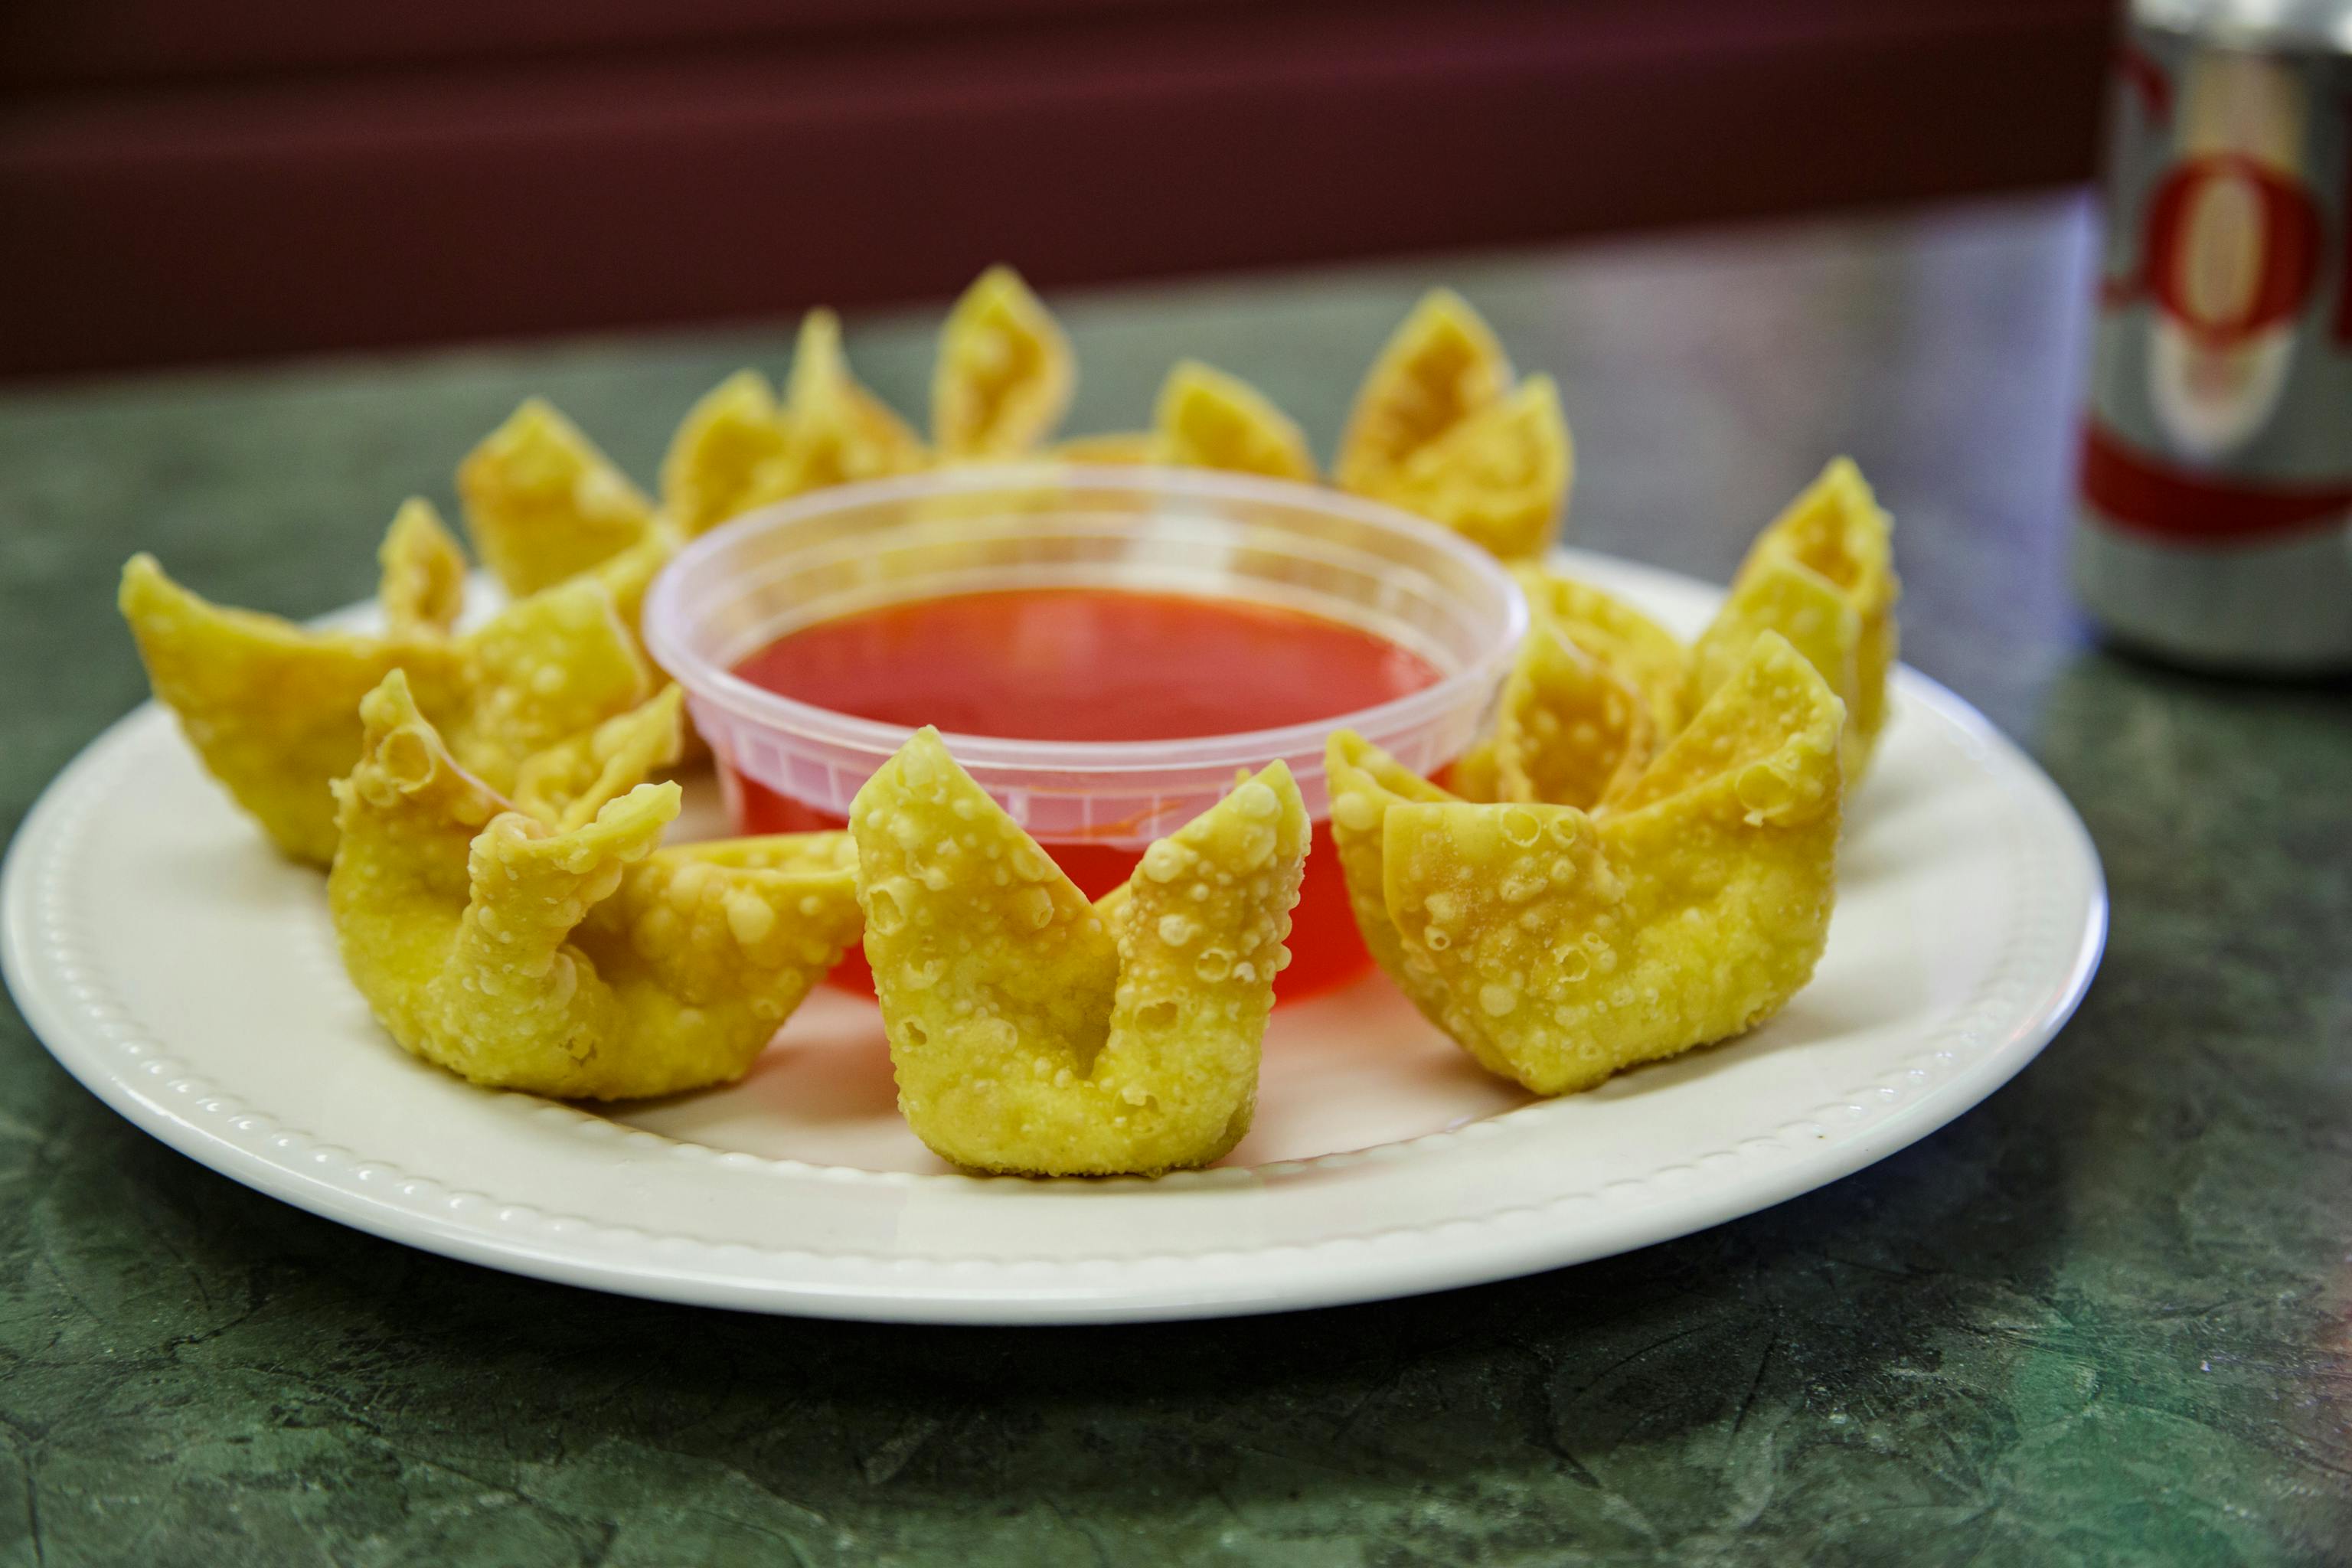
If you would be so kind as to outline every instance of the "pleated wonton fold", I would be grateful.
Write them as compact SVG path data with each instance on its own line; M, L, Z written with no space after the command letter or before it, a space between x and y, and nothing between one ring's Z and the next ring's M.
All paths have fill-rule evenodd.
M1128 883L1091 904L1045 852L953 760L933 730L916 733L856 795L852 813L866 945L898 1084L900 1108L916 1134L942 1157L975 1170L1038 1174L1150 1173L1213 1162L1242 1138L1254 1113L1261 1041L1308 843L1308 819L1289 773L1278 763L1240 784L1216 805L1148 850Z
M1357 919L1377 960L1421 1011L1487 1068L1545 1095L1589 1089L1620 1069L1741 1033L1779 1010L1811 976L1827 939L1842 801L1838 744L1844 705L1784 638L1760 635L1747 662L1641 773L1601 807L1462 801L1414 776L1349 731L1334 737L1328 753L1334 834Z
M649 672L604 585L592 575L526 597L468 633L452 634L461 580L455 545L423 502L410 502L396 521L383 550L384 634L316 631L272 616L215 605L175 583L145 553L126 563L119 600L160 700L173 710L207 769L289 857L323 866L335 851L334 809L328 785L349 771L361 753L360 700L394 669L404 670L421 709L442 727L459 763L495 788L509 788L523 760L641 702L653 689Z
M1553 382L1541 374L1517 383L1496 337L1472 308L1452 290L1435 289L1424 297L1385 344L1360 389L1334 466L1334 481L1339 487L1438 521L1508 561L1538 557L1559 533L1573 477L1572 443Z
M616 721L530 781L537 814L520 808L458 764L396 670L362 702L363 754L335 787L341 838L329 879L329 903L347 971L376 1016L404 1049L481 1085L569 1098L621 1099L669 1093L736 1079L858 931L852 850L845 833L814 834L658 847L680 805L677 784L641 783L648 761L677 751L678 707L668 694Z
M1850 716L1843 743L1848 784L1860 781L1887 718L1886 688L1899 640L1894 612L1900 593L1892 561L1891 520L1852 460L1838 458L1759 535L1739 569L1726 605L1692 649L1691 700L1701 700L1737 671L1759 632L1776 630L1798 647L1846 702Z

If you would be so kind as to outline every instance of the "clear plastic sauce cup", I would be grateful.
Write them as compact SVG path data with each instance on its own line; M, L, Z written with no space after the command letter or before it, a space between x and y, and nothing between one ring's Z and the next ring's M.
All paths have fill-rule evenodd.
M1091 896L1123 882L1147 846L1215 803L1242 771L1282 759L1295 774L1317 828L1278 993L1291 998L1346 979L1366 963L1328 837L1323 748L1333 731L1351 728L1419 773L1437 773L1475 740L1527 624L1528 608L1509 573L1478 547L1426 521L1328 489L1200 469L1024 464L956 469L831 489L738 518L689 544L654 584L644 610L645 642L656 661L683 686L695 724L716 755L730 810L741 832L765 833L841 826L857 789L909 735L908 728L809 704L744 679L735 668L781 637L820 622L909 601L1012 589L1109 589L1188 595L1306 613L1365 631L1409 650L1438 673L1434 683L1378 705L1279 728L1165 741L1045 741L946 733L950 752ZM867 984L861 969L845 964L845 984Z

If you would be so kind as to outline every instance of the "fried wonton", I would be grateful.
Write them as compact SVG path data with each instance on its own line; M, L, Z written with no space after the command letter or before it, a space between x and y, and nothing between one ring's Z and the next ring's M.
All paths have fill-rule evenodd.
M787 445L781 462L790 495L833 485L910 472L926 467L930 458L920 437L895 412L854 378L845 357L837 317L828 310L809 311L801 327L786 396Z
M150 555L136 555L125 567L119 600L160 700L173 710L206 767L289 857L323 866L335 851L334 809L327 785L349 772L361 752L360 700L393 669L404 669L418 702L444 726L462 763L499 789L511 785L523 760L641 702L652 689L648 670L603 586L593 575L525 598L471 632L451 637L416 611L419 605L442 612L416 584L417 514L410 509L385 546L387 609L400 604L403 630L383 636L309 629L275 616L215 605L170 580Z
M1894 610L1900 590L1892 564L1891 520L1852 460L1839 458L1759 536L1739 570L1725 607L1694 648L1690 679L1693 701L1702 700L1739 666L1747 648L1762 629L1779 630L1812 661L1849 706L1844 748L1848 784L1861 778L1886 718L1885 685L1896 654L1897 634Z
M1334 480L1340 488L1364 494L1381 494L1412 456L1444 437L1467 419L1502 401L1514 374L1498 339L1467 302L1450 289L1437 289L1425 295L1396 330L1374 363L1358 394L1335 463Z
M1304 433L1287 416L1247 383L1199 362L1185 359L1172 368L1160 391L1153 420L1162 461L1311 483L1318 475Z
M1572 444L1551 378L1538 374L1522 383L1502 400L1469 416L1360 492L1443 524L1506 560L1533 559L1548 549L1559 532L1573 476Z
M672 683L642 705L530 755L516 769L512 795L515 807L554 827L568 829L586 826L606 804L679 762L687 736L681 689Z
M657 517L644 540L599 563L585 575L603 588L611 598L615 613L635 639L638 637L644 599L652 583L684 542L680 531L666 518Z
M1681 723L1687 658L1676 638L1630 605L1591 585L1528 566L1515 571L1529 603L1531 623L1499 698L1493 731L1451 766L1454 791L1466 800L1536 802L1590 807L1631 781Z
M421 498L411 498L401 506L379 549L379 599L389 637L446 633L454 626L463 609L467 566L463 552L432 505Z
M789 495L784 464L788 423L765 377L747 368L733 374L696 403L674 433L661 468L662 511L684 536L692 537L747 510Z
M942 328L932 388L933 441L943 459L997 459L1027 452L1049 437L1066 412L1075 386L1075 363L1066 339L1053 317L1012 268L997 265L984 272L955 303Z
M645 715L610 752L593 784L553 824L517 808L457 764L396 670L361 704L365 736L359 763L334 786L341 837L329 880L330 905L347 970L376 1016L405 1049L481 1085L567 1098L613 1100L671 1093L740 1078L782 1023L858 932L852 849L845 833L815 834L656 848L680 802L676 784L622 785L663 714Z
M530 398L462 461L456 476L466 523L477 554L509 593L520 596L573 577L640 542L653 526L654 506L569 420L540 398Z
M1739 1034L1777 1012L1810 978L1827 941L1842 796L1838 744L1844 706L1811 666L1778 635L1763 634L1740 670L1613 802L1593 813L1560 805L1461 803L1409 773L1350 732L1333 737L1328 754L1334 832L1354 911L1375 957L1423 1012L1486 1068L1543 1095L1589 1089L1620 1069Z
M1556 389L1549 377L1533 376L1514 386L1511 368L1491 330L1460 297L1441 289L1424 297L1386 345L1360 389L1334 468L1339 487L1442 522L1506 560L1532 559L1548 547L1559 531L1573 475L1573 449Z
M1257 474L1300 482L1314 482L1318 470L1303 433L1278 407L1245 382L1196 361L1185 360L1172 367L1158 395L1151 431L1118 432L1072 438L1056 445L1051 456L1068 462L1104 464L1157 464Z
M1520 566L1513 572L1528 599L1533 616L1557 625L1579 647L1606 665L1647 700L1655 730L1663 740L1678 731L1685 719L1688 652L1677 637L1625 601L1577 579L1531 566Z
M914 735L858 794L852 809L869 958L897 1073L901 1108L914 1131L942 1157L975 1170L1036 1174L1155 1173L1217 1160L1244 1135L1254 1111L1261 1041L1308 843L1308 819L1290 773L1279 762L1238 784L1223 801L1148 850L1129 883L1091 905L1032 838L963 772L931 729Z
M1661 742L1650 707L1616 669L1583 648L1557 624L1540 623L1527 636L1501 694L1494 739L1496 801L1553 804L1590 808L1627 787L1647 764Z

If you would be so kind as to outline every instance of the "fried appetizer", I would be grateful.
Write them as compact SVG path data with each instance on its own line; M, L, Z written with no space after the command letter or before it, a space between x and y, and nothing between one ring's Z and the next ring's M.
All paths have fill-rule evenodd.
M930 457L920 437L896 413L854 377L843 349L839 320L830 310L809 311L800 330L786 399L786 448L781 461L787 495L837 484L912 472L928 465Z
M1472 801L1539 802L1590 807L1631 781L1681 724L1687 675L1686 654L1677 639L1633 607L1595 587L1537 569L1521 567L1516 573L1529 603L1531 624L1498 700L1494 731L1454 763L1451 774L1456 793Z
M675 431L660 468L662 511L683 536L693 537L742 512L792 494L784 458L789 425L766 378L748 368L736 373L697 402Z
M611 599L614 612L639 647L643 603L650 584L683 544L682 532L666 518L658 517L644 540L597 564L584 577L601 585Z
M392 670L405 669L418 702L444 726L463 765L499 788L511 786L522 760L639 703L652 689L648 671L604 588L593 576L523 599L472 632L452 637L442 629L455 607L431 582L445 568L417 502L405 509L384 549L387 635L314 631L275 616L215 605L169 579L150 555L136 555L125 567L119 598L159 700L173 710L205 766L287 856L323 867L337 841L329 782L348 773L361 753L360 700Z
M1333 737L1328 757L1335 837L1357 920L1375 957L1422 1012L1487 1068L1543 1095L1587 1089L1622 1068L1736 1035L1772 1016L1809 980L1827 940L1841 803L1838 743L1844 705L1785 639L1769 632L1757 638L1747 663L1615 800L1593 813L1565 805L1464 803L1414 776L1349 731Z
M1217 805L1148 850L1129 882L1091 905L1046 854L954 761L932 729L913 736L857 795L851 809L866 943L907 1121L927 1145L960 1166L1032 1175L1152 1173L1213 1162L1241 1140L1254 1114L1261 1042L1308 844L1308 819L1290 773L1279 762L1241 783Z
M1502 346L1484 320L1455 292L1440 288L1426 294L1391 335L1361 384L1339 448L1333 479L1340 488L1363 494L1382 494L1413 456L1444 438L1469 419L1500 403L1512 384L1513 372Z
M477 554L511 595L523 595L576 576L643 540L653 525L654 505L569 420L544 401L531 397L461 462L456 478L466 524Z
M1538 558L1557 536L1573 477L1572 444L1551 377L1537 375L1520 384L1504 400L1466 418L1440 438L1412 453L1381 488L1365 493L1444 525L1506 561Z
M346 968L375 1015L404 1049L481 1085L566 1098L612 1100L676 1092L736 1079L858 931L852 851L845 833L799 835L657 848L660 834L680 807L677 784L636 783L665 724L676 747L675 701L607 726L583 753L574 796L554 792L555 821L520 810L458 764L396 670L360 704L365 736L358 765L333 787L341 837L329 880L330 906Z
M1559 626L1579 647L1601 660L1644 697L1660 736L1671 736L1681 728L1687 715L1688 651L1677 637L1628 603L1588 584L1539 568L1524 566L1513 570L1534 612Z
M1492 746L1495 801L1570 805L1589 809L1630 786L1663 742L1649 706L1617 670L1580 646L1563 626L1540 621L1526 635L1501 693Z
M1891 520L1852 460L1839 458L1758 537L1734 581L1730 597L1693 649L1689 683L1693 702L1701 701L1738 670L1760 631L1777 630L1811 660L1847 704L1850 716L1843 743L1847 784L1860 780L1886 720L1886 679L1896 655L1897 633L1894 611L1900 589L1892 564Z
M401 506L379 549L379 598L388 638L446 634L453 628L463 609L467 566L462 551L432 505L421 498L411 498Z
M1287 416L1247 383L1196 361L1185 360L1173 366L1162 385L1155 406L1154 431L1160 449L1156 461L1254 474L1302 482L1313 482L1318 474L1303 432Z
M932 384L933 441L942 458L953 460L1000 458L1028 452L1050 437L1066 411L1075 385L1075 363L1066 338L1049 312L1012 268L996 266L982 273L953 306L942 328Z
M1052 455L1070 463L1156 464L1256 474L1304 483L1314 482L1318 474L1302 430L1276 406L1245 382L1196 361L1184 360L1171 368L1156 401L1152 430L1080 437L1057 444Z
M1539 556L1556 536L1574 475L1572 445L1554 384L1543 375L1513 385L1512 370L1491 330L1460 297L1442 289L1424 297L1387 344L1360 388L1334 468L1339 486L1439 521L1507 561Z

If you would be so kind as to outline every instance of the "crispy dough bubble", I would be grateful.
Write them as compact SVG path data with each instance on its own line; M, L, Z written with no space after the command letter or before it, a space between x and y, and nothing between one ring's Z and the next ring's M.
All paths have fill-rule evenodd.
M1861 779L1886 720L1885 687L1899 641L1894 612L1900 590L1892 563L1891 521L1853 462L1843 458L1836 459L1759 535L1736 577L1726 605L1695 647L1691 671L1692 701L1700 701L1735 671L1759 631L1778 630L1806 655L1848 705L1850 720L1844 743L1848 785Z
M404 1049L481 1085L567 1098L625 1099L675 1092L736 1079L858 931L852 850L845 834L799 835L656 848L661 833L678 810L678 785L640 784L629 773L662 746L643 742L666 721L676 746L677 706L666 697L602 734L604 767L551 823L518 808L457 764L396 670L361 704L365 735L360 762L334 788L341 838L329 879L330 905L346 968L373 1012Z
M1355 913L1376 959L1424 1014L1486 1068L1543 1095L1589 1089L1620 1069L1736 1035L1771 1016L1809 980L1824 945L1832 901L1842 787L1837 749L1844 706L1785 638L1764 633L1743 667L1617 800L1591 813L1567 805L1462 803L1410 774L1350 732L1333 737L1328 754L1334 832Z
M1308 818L1287 769L1278 763L1243 781L1216 805L1148 850L1129 883L1091 905L1038 845L968 776L929 728L916 733L860 792L852 807L866 946L898 1080L900 1107L917 1135L943 1157L971 1169L1025 1174L1148 1174L1213 1162L1241 1140L1254 1113L1260 1047L1308 842Z
M541 398L527 399L509 418L465 458L456 478L467 526L478 555L510 594L521 596L576 576L643 540L655 522L653 503L567 419Z
M1066 411L1075 385L1075 363L1066 338L1048 310L1011 268L997 265L983 272L956 302L942 326L932 386L933 441L942 458L952 460L1003 458L1031 451L1050 437Z

